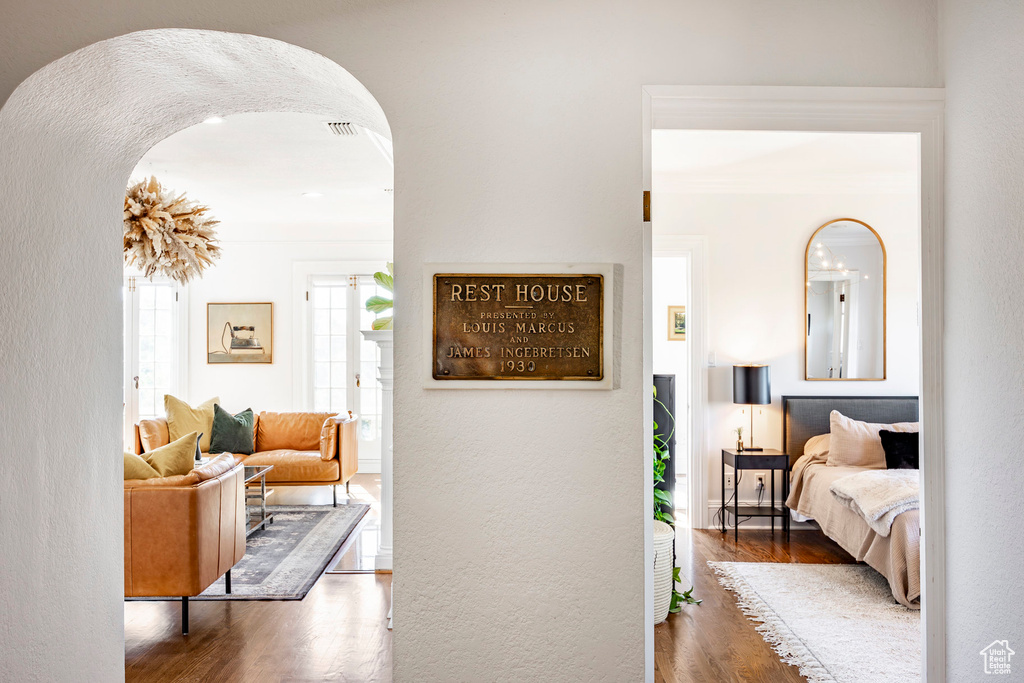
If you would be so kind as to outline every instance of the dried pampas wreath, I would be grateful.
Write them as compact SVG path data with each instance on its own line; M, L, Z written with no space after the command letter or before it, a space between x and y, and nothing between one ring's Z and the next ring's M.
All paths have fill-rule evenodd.
M201 276L204 269L221 256L213 227L220 222L207 215L209 208L186 198L185 193L175 197L172 192L161 186L154 176L128 187L124 204L124 257L126 265L136 265L148 279L158 272L184 285L193 278Z

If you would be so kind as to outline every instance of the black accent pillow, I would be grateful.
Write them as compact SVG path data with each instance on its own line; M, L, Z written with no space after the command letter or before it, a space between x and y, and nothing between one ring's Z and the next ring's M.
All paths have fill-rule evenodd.
M211 438L210 453L253 454L253 435L254 415L251 409L247 409L233 416L219 405L215 403Z
M919 469L919 434L915 432L895 432L887 430L879 430L879 436L885 455L887 469Z

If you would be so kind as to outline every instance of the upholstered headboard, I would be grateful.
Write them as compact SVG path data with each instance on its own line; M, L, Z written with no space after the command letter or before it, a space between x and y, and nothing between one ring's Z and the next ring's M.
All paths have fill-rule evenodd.
M836 410L853 419L875 423L913 422L919 419L918 397L839 397L817 396L783 396L783 441L786 452L790 455L791 463L803 454L806 441L813 436L830 433L830 411Z

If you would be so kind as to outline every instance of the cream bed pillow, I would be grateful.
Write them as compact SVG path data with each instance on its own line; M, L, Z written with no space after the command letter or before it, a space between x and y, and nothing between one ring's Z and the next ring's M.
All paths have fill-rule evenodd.
M843 415L838 411L833 410L830 414L830 444L827 465L861 467L875 469L886 469L885 456L878 433L882 430L897 432L919 432L920 422L907 422L891 424L870 423L851 419Z
M804 456L808 457L810 461L826 462L830 451L831 434L825 434L812 437L808 439L804 446Z

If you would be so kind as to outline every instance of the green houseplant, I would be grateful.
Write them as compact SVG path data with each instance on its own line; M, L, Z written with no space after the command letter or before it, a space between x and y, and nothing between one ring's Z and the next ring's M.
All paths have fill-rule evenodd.
M365 307L367 311L379 314L393 309L393 299L375 295L366 300ZM376 284L393 295L394 277L393 262L387 262L386 267L388 272L378 271L373 276ZM372 330L389 330L393 328L393 314L381 317L376 317L371 326Z
M658 488L657 484L665 482L664 475L670 456L668 445L674 433L674 418L666 405L657 398L657 388L654 387L654 401L664 409L665 414L669 416L672 425L666 434L659 433L659 424L654 421L654 519L674 526L674 519L671 513L664 511L664 507L672 508L673 502L671 492Z
M653 387L654 402L661 406L671 423L667 434L659 433L659 424L654 421L654 460L653 464L654 484L654 518L675 527L673 515L663 510L663 505L673 509L672 494L668 491L657 488L657 484L665 481L664 476L667 463L670 457L670 453L668 445L674 433L675 425L675 419L668 407L657 398L657 388ZM673 590L669 613L680 613L683 604L701 604L702 600L696 599L693 595L693 585L686 592L680 592L675 589L676 584L681 582L681 569L673 566Z

